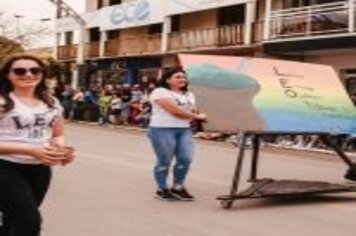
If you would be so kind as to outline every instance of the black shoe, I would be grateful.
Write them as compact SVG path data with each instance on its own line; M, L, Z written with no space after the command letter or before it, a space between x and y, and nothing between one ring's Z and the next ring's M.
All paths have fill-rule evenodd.
M162 200L169 201L175 201L179 200L178 198L171 193L168 189L163 189L165 190L160 190L156 191L156 195L155 197Z
M171 192L174 196L180 200L187 201L192 201L194 200L194 196L193 196L187 192L188 191L184 188L177 190L179 189L173 189L172 187Z

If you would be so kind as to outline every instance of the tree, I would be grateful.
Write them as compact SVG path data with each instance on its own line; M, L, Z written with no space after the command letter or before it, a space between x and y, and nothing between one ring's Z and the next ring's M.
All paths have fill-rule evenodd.
M0 36L0 61L5 57L11 54L17 53L24 52L24 50L22 46L18 43L12 40L6 38L2 36Z
M33 46L41 39L53 33L49 28L49 27L40 22L48 19L25 20L21 20L19 15L17 19L2 12L0 12L0 35L1 35L18 43L25 48L29 48Z
M47 58L46 62L47 66L47 77L51 79L57 79L57 81L60 77L65 71L64 67L59 63L52 58Z

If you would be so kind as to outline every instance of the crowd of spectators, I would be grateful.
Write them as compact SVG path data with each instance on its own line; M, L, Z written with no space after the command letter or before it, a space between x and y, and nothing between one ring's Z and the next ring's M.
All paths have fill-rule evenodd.
M69 85L64 87L64 89L56 94L64 109L64 115L67 120L80 121L96 122L102 125L108 124L119 125L136 125L141 127L145 127L148 125L151 109L148 99L149 94L155 87L154 81L146 84L136 84L132 85L126 84L117 84L115 85L109 84L102 86L98 86L86 89L80 88L72 89Z

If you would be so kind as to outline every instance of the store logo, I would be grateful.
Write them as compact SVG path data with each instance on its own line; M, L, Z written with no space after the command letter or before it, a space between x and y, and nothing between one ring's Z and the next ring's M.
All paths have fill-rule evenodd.
M112 11L111 16L111 21L113 24L117 24L117 25L122 23L125 19L125 14L123 8L121 6L117 6L119 7L115 7Z
M134 2L118 6L113 9L111 15L111 22L116 25L119 25L125 22L132 23L136 23L145 20L149 17L150 13L150 7L151 9L150 3L146 0L139 0Z

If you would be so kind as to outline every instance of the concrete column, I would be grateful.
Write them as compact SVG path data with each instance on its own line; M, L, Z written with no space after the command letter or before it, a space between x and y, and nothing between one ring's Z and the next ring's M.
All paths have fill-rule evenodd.
M61 35L64 33L56 33L55 36L55 45L53 53L53 59L54 57L57 61L58 59L58 48L61 44Z
M77 88L79 84L79 80L83 80L84 75L80 72L82 71L81 68L83 67L85 60L85 56L86 36L86 31L85 26L81 26L79 32L79 38L77 51L76 64L75 68L73 71L72 85L71 83L72 88Z
M169 41L169 35L171 32L171 18L170 16L166 16L164 20L163 27L162 37L161 46L161 52L166 52L168 51Z
M83 64L85 59L85 55L86 39L86 33L87 33L86 29L82 26L81 26L79 31L78 40L78 45L77 54L76 63L79 64Z
M268 40L270 37L270 19L272 7L272 0L266 0L265 13L265 20L264 25L263 38L264 40Z
M349 14L348 23L349 29L348 29L350 33L353 32L354 32L355 26L355 7L354 0L348 0L348 16Z
M99 50L99 57L104 57L105 55L105 43L107 40L107 32L105 31L101 31L100 41Z
M244 44L246 45L250 45L252 42L252 35L253 27L252 23L254 22L255 18L255 14L257 10L256 7L256 0L252 0L246 3L245 14L244 33Z

